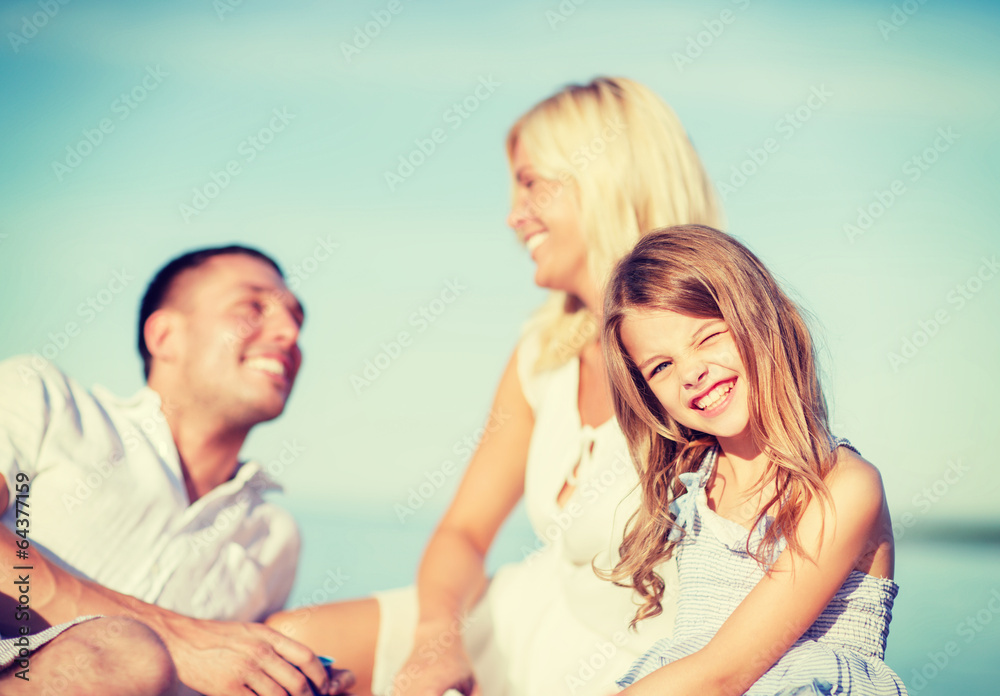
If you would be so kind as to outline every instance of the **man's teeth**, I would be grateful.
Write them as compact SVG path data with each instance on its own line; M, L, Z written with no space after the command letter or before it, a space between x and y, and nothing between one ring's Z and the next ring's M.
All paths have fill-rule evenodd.
M530 254L547 239L549 233L536 233L527 239L526 244L527 248Z
M728 382L717 386L695 403L696 407L701 410L709 410L720 404L732 389L734 385L733 381Z
M246 360L245 363L248 367L260 370L283 377L285 376L285 366L280 360L264 357L255 357Z

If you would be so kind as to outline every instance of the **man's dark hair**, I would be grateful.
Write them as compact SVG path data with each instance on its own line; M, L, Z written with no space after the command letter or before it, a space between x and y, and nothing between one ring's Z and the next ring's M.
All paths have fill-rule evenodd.
M148 286L140 306L138 329L138 349L144 363L144 373L147 380L149 376L152 358L144 337L144 326L149 317L163 305L177 276L183 272L200 266L213 257L225 255L244 255L266 262L284 279L284 274L277 262L259 250L239 245L231 245L223 247L204 248L186 253L172 260L159 270Z

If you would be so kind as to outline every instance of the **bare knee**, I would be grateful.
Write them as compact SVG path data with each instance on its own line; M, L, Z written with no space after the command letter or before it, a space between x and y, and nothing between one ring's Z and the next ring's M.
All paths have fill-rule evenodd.
M177 693L178 683L173 661L159 636L144 624L124 617L108 617L86 621L69 628L30 655L30 681L12 680L7 673L0 675L0 694L39 694L43 696L56 696L67 693L83 696L172 696Z
M166 696L176 694L178 686L176 671L171 657L160 637L143 623L124 617L108 617L81 624L75 637L82 649L91 659L88 677L84 682L93 685L92 693L107 696L133 694L137 696Z

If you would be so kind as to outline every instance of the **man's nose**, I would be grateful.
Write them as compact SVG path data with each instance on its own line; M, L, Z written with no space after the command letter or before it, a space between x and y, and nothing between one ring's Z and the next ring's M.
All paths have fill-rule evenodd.
M268 339L279 340L286 345L294 345L297 341L301 328L298 318L289 308L277 302L270 307L266 322Z

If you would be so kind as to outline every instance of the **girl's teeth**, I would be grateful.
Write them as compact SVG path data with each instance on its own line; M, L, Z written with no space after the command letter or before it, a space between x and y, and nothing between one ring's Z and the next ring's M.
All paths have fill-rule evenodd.
M701 410L709 410L719 404L731 390L733 387L733 382L728 382L727 384L719 385L706 395L699 400L695 405Z

